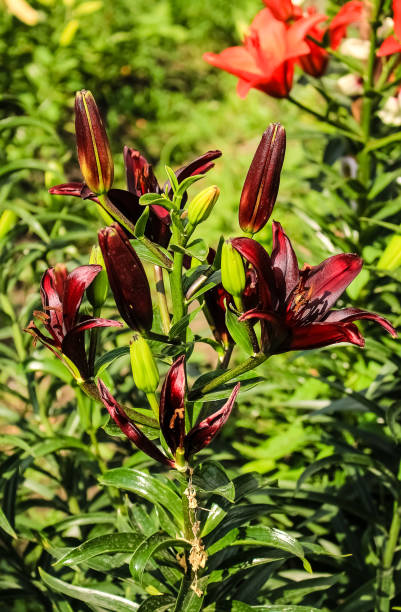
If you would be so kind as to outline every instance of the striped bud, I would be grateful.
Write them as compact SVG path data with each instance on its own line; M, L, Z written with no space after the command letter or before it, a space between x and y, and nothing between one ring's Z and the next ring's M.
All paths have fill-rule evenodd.
M135 334L132 339L130 345L130 354L133 377L136 386L146 394L153 394L157 389L159 382L159 375L156 363L152 353L146 340L138 334Z
M233 247L230 241L225 241L222 247L221 260L221 274L222 284L225 290L235 298L240 299L245 288L246 283L246 279L244 267L241 255Z
M77 147L79 164L85 181L91 191L97 195L105 193L111 188L114 176L114 168L108 138L97 106L93 96L89 91L83 90L76 93L75 106L75 126Z
M188 207L188 220L191 225L194 226L206 220L209 216L214 206L218 199L220 192L219 188L216 186L211 186L198 193L190 203Z
M271 123L264 133L250 166L242 191L239 209L239 222L241 229L245 232L253 234L261 230L270 218L277 197L280 181L280 176L286 148L286 136L285 129L278 123Z
M86 292L88 299L93 308L98 309L102 307L106 300L109 286L104 260L99 246L93 246L90 257L89 264L100 265L102 269L88 288Z

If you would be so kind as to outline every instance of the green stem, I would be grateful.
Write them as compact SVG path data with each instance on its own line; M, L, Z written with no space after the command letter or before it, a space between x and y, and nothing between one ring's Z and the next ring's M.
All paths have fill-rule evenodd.
M91 375L94 375L94 367L96 356L97 345L99 334L99 328L92 328L90 336L90 340L88 360L89 371ZM101 308L93 308L93 318L99 318L101 313Z
M376 612L389 612L390 610L392 595L394 591L393 578L394 567L393 566L393 560L399 539L401 527L401 511L400 502L398 499L394 502L393 509L393 514L388 537L383 554L382 564L379 575L379 598L377 603ZM401 463L400 461L398 476L398 480L401 481Z
M383 0L375 0L372 13L370 39L370 47L368 60L364 82L364 92L361 119L361 126L363 141L366 145L370 139L371 131L373 105L375 93L374 86L374 74L377 46L377 36L378 18L382 8ZM372 158L370 153L363 149L359 156L359 175L360 181L367 191L369 190L371 177L371 164ZM363 199L360 208L365 207L365 199Z
M226 383L240 375L245 373L250 370L256 367L265 361L269 356L263 353L259 353L250 357L243 363L231 369L217 377L203 387L199 392L203 395Z
M185 314L185 306L182 281L182 273L184 254L178 251L174 253L173 269L170 273L170 284L173 309L173 322L175 323L181 320ZM173 226L173 242L179 246L183 246L181 233L177 227ZM185 335L185 329L183 333ZM184 341L185 337L183 337Z
M119 210L111 201L105 193L97 196L104 209L126 229L134 236L135 234L135 225L126 217ZM159 249L153 242L144 236L142 236L137 239L145 244L145 245L155 256L159 258L168 269L171 269L172 262L169 257L166 256L164 252Z
M159 266L154 266L154 275L155 279L158 302L162 325L164 333L168 335L170 330L171 321L168 307L163 275L163 269Z
M159 422L159 404L156 397L155 393L147 393L146 396L154 414L156 420Z
M326 116L319 113L315 111L311 108L305 105L290 95L288 95L287 98L290 102L305 112L306 112L318 119L320 121L331 125L337 128L337 130L353 140L358 139L358 135L350 130L345 126L337 122L330 119Z

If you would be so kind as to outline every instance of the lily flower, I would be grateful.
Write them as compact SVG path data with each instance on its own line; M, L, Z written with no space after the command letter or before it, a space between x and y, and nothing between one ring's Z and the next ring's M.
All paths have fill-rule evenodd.
M399 0L393 0L394 31L394 35L389 36L385 39L376 54L380 57L386 56L401 52L401 6Z
M86 380L94 374L90 372L85 349L85 342L83 332L96 327L122 327L121 322L100 318L92 318L78 313L84 293L102 269L101 265L89 265L77 267L69 275L64 264L58 264L53 268L49 268L43 275L40 289L43 311L35 311L34 316L40 320L51 336L44 335L31 320L25 331L33 336L35 341L39 341L49 348L58 358L66 364L75 376Z
M159 418L161 431L171 452L173 459L162 453L156 445L144 435L137 425L130 419L100 379L97 381L100 397L111 417L127 437L141 450L157 461L172 468L185 469L186 463L192 455L209 445L218 434L226 422L230 415L241 384L235 386L228 400L219 410L196 425L187 434L185 428L185 398L187 391L185 368L185 356L181 356L171 366L164 382L161 393L159 411Z
M232 245L255 270L257 278L257 306L241 315L240 320L259 319L262 324L262 339L263 349L266 353L275 354L293 350L318 348L340 342L349 342L363 348L364 339L353 321L366 319L375 321L395 337L397 333L390 322L374 313L355 308L348 308L337 310L332 309L337 300L362 269L363 261L357 254L341 254L330 257L317 266L306 265L300 270L298 266L297 258L290 242L279 223L273 221L273 247L271 257L261 245L249 238L237 238L232 240Z
M256 88L274 97L280 98L288 96L292 86L295 64L299 58L309 53L310 49L305 39L310 29L318 23L325 19L325 15L313 15L301 18L289 25L276 18L272 11L267 8L259 12L254 19L249 29L249 33L245 38L242 46L237 46L226 49L219 54L209 53L204 54L205 61L234 75L239 78L237 92L240 97L245 97L251 88Z

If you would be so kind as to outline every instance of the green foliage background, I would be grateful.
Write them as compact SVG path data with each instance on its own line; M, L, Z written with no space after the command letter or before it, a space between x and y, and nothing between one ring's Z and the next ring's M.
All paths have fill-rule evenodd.
M39 0L32 4L39 13L39 22L32 27L20 22L1 4L0 45L0 210L13 210L18 221L0 240L0 413L5 451L2 464L4 515L24 536L24 555L15 550L14 568L9 572L7 553L0 560L4 581L4 602L14 611L49 609L35 569L46 558L48 572L51 568L46 549L75 545L74 533L64 541L51 540L46 529L70 511L74 515L82 491L78 482L71 482L69 507L58 488L70 471L89 467L82 447L74 458L39 451L34 461L12 436L21 436L28 446L39 442L37 431L48 434L61 422L66 423L62 434L89 444L84 428L95 430L106 421L100 410L93 412L76 389L81 425L76 417L75 401L65 384L71 382L62 369L41 350L33 351L30 338L21 332L39 303L38 286L43 270L61 260L71 267L85 263L101 222L91 202L49 196L47 189L54 184L81 178L76 158L73 125L74 91L84 88L92 90L106 121L116 163L116 186L124 186L122 149L125 144L139 149L153 162L161 183L164 179L164 164L176 167L208 149L220 148L224 155L201 185L217 183L222 195L204 230L213 243L238 231L237 208L244 177L261 134L270 121L280 121L288 131L288 147L275 214L291 236L300 259L313 264L340 250L362 251L371 269L365 284L351 288L344 300L390 315L395 327L400 318L399 277L378 272L374 265L391 232L358 222L357 230L365 234L364 243L343 230L355 192L352 183L340 195L337 172L342 139L323 135L316 124L291 106L253 91L242 101L234 93L235 79L212 69L201 59L204 51L218 51L239 41L242 30L262 5L258 0L236 3L226 0L149 0L83 1ZM265 488L253 501L278 504L275 514L261 513L254 523L290 530L312 546L319 544L329 555L316 554L311 578L296 562L289 561L281 574L253 572L245 591L243 581L228 583L233 598L250 604L297 604L344 612L372 610L379 553L387 537L396 481L399 431L397 394L400 351L393 341L371 326L365 352L350 347L273 357L261 369L264 383L243 395L237 412L213 448L215 458L224 463L231 476L256 471L265 478ZM396 155L393 151L376 173L393 172L391 180L375 186L369 216L398 225L401 221ZM123 399L132 398L128 359L120 359L108 369ZM142 455L123 445L120 453L130 466L148 465ZM318 460L315 476L296 492L297 479ZM206 354L193 357L194 375L201 372ZM219 596L228 610L228 595L215 589L210 596ZM105 533L104 524L90 530L91 537ZM137 506L135 522L146 514L146 507ZM270 228L263 229L262 240L269 246ZM401 561L398 549L393 569L398 574ZM59 482L49 482L48 473L61 474ZM308 103L317 103L313 93L306 89ZM103 588L120 592L105 579ZM32 496L46 500L37 504L29 503ZM147 593L158 583L149 579ZM19 474L22 493L15 493ZM86 485L93 486L96 480L89 475ZM118 336L117 343L126 344L126 336ZM318 473L319 466L330 468Z

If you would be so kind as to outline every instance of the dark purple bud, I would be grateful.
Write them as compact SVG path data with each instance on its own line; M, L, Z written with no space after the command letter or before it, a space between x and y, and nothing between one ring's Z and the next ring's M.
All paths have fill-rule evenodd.
M137 426L129 418L121 406L117 402L99 378L97 384L101 400L113 420L121 430L139 449L157 461L169 467L175 467L175 463L164 455L151 440L149 440Z
M78 157L79 162L84 179L90 190L96 195L106 193L112 186L114 175L114 168L108 138L97 106L93 96L89 91L83 90L76 93L75 106L75 126Z
M187 460L192 454L197 453L211 443L211 442L220 431L228 419L230 415L240 388L240 382L234 388L229 398L222 408L201 422L189 431L185 439L185 456Z
M147 331L152 327L153 314L150 287L142 263L132 247L124 232L116 222L112 226L104 228L98 232L99 245L102 251L110 285L120 314L129 327L137 331Z
M185 430L185 402L186 386L185 363L185 356L183 355L175 361L168 372L162 388L160 400L160 412L159 416L160 422L160 427L164 437L174 457L178 448L184 448Z
M271 123L264 133L254 156L244 183L239 206L239 222L241 229L245 232L254 234L262 229L270 217L276 200L280 182L280 176L286 148L286 136L285 129L278 123Z

